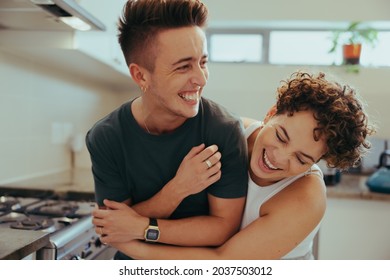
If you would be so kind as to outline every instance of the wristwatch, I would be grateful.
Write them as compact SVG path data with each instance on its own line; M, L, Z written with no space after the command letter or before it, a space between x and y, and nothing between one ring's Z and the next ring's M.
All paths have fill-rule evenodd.
M145 229L145 233L144 237L146 242L156 242L159 240L160 232L159 227L158 229L157 219L153 218L149 218L149 226Z

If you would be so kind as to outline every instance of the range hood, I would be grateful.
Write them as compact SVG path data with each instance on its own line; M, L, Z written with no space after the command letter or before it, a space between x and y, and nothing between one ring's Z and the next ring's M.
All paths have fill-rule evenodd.
M105 30L105 25L89 13L74 0L0 0L0 29L17 30L65 31L76 30L80 30L84 31L91 30Z

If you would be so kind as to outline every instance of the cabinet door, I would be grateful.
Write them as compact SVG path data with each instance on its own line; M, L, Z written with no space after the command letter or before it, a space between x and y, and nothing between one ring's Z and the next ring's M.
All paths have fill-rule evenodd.
M378 201L355 199L333 199L328 199L327 210L320 230L319 239L319 259L326 260L363 260L390 259L390 201Z
M118 20L122 12L123 7L126 1L124 0L107 1L83 0L79 4L89 12L104 23L106 27L106 31L87 31L89 32L75 31L74 40L75 48L108 65L109 65L118 71L128 75L128 70L123 56L119 46L117 35L117 26Z

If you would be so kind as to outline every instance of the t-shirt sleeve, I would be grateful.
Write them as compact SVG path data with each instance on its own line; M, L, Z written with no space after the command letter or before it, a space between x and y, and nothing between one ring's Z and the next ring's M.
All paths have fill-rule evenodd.
M219 150L222 155L221 161L222 167L221 166L222 175L220 180L208 188L208 192L216 197L227 198L236 198L245 196L247 192L248 178L248 165L247 146L242 123L238 120L235 122L229 123L228 127L219 128L215 133L218 133L219 145Z
M92 165L92 171L94 180L95 194L96 201L99 205L103 205L103 200L108 199L121 202L131 197L129 191L126 187L125 177L121 176L120 163L121 156L118 152L120 145L120 141L111 130L103 126L95 126L86 134L86 145L90 154Z

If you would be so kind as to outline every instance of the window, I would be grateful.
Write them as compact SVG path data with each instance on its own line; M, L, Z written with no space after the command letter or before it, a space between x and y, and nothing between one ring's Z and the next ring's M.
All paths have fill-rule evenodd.
M366 46L362 51L361 60L361 64L367 66L390 66L390 32L379 32L378 35L378 44L374 47L376 48L371 48L370 46Z
M332 33L328 31L270 31L269 52L269 60L270 64L297 65L303 64L306 65L330 65L334 63L339 64L341 63L341 55L330 53L328 52L331 48L331 39Z
M263 38L261 34L212 34L209 38L210 49L209 52L210 60L216 62L262 62L262 54Z
M275 30L263 28L253 29L249 32L243 29L242 31L236 29L228 30L211 30L208 35L210 62L217 62L256 63L264 64L287 65L342 65L342 51L341 46L337 49L335 53L329 53L331 46L332 31L328 30L309 30L289 29L284 30L279 27ZM368 45L363 46L360 64L364 66L383 66L390 67L390 31L380 31L378 34L378 43L374 49Z

